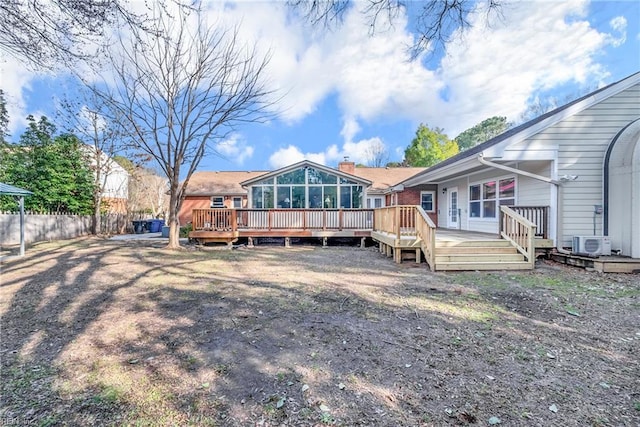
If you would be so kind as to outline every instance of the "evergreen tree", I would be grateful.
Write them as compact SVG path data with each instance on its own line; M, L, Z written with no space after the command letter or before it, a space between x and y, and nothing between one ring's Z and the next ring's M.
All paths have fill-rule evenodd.
M33 195L25 199L26 210L43 211L59 211L83 214L91 213L93 205L92 195L94 186L92 173L81 149L82 142L74 135L66 134L53 137L57 128L43 116L38 121L30 115L27 119L29 123L28 127L21 136L19 144L7 146L0 162L0 170L5 181L13 185L32 191ZM14 199L3 198L0 202L0 209L15 209Z

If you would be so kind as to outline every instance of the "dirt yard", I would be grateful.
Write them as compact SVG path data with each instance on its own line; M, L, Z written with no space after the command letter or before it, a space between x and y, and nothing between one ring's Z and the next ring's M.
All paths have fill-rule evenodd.
M30 248L24 258L3 262L0 273L1 371L0 425L275 426L431 426L456 425L555 426L640 426L640 277L636 275L604 275L542 262L533 272L503 273L433 273L410 262L397 265L374 250L348 247L258 247L254 249L165 251L159 245L142 242L119 242L92 238L43 244Z

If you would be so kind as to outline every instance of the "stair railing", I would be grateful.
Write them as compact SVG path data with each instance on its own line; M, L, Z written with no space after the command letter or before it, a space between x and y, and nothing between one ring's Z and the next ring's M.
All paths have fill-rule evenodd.
M436 234L436 226L429 216L426 213L422 207L418 205L419 206L415 206L415 228L417 237L420 241L421 249L425 257L425 259L431 271L435 271L435 256Z
M521 254L523 254L527 261L533 268L535 263L535 243L536 225L523 216L519 214L512 209L506 206L500 206L500 215L499 219L500 237L511 242Z

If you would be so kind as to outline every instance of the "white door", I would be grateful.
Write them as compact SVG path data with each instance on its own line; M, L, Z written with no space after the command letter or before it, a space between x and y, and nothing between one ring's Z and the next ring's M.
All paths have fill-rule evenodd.
M459 209L458 202L458 191L457 187L453 187L448 190L448 217L447 226L450 228L458 228L459 224L459 217L458 213Z

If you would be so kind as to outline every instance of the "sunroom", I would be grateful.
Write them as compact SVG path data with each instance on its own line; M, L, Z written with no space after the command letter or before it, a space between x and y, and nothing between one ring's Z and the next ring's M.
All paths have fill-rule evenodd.
M254 209L359 209L363 208L366 198L366 189L371 185L370 181L324 166L306 160L240 183L248 192L249 208Z

